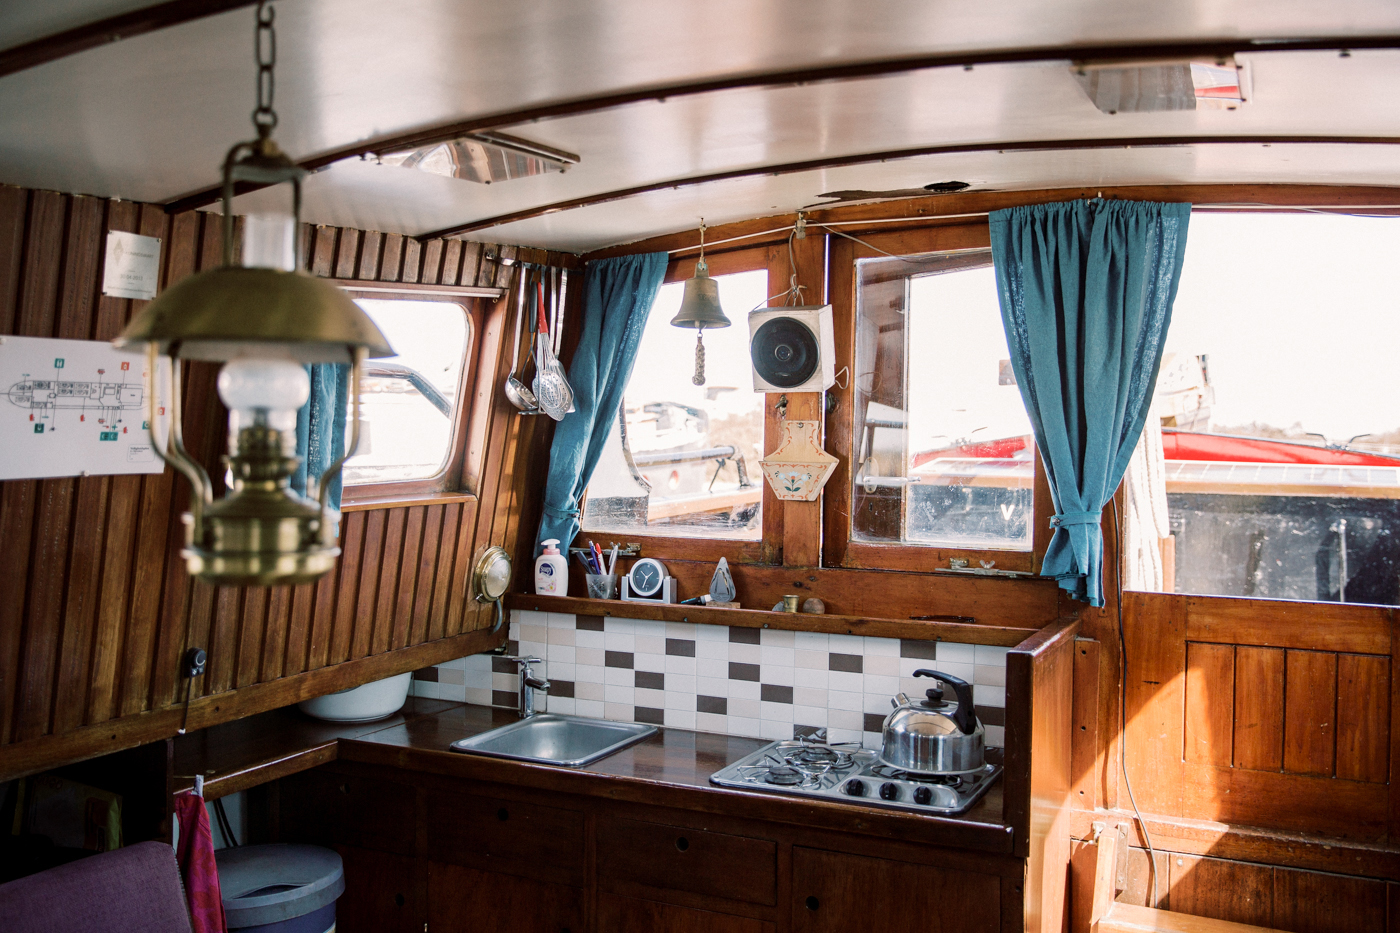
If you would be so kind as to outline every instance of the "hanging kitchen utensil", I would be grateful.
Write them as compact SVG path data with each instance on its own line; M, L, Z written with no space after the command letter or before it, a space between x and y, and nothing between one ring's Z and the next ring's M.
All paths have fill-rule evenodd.
M525 270L522 269L519 278L519 292L517 300L517 308L514 343L514 347L511 360L511 370L504 385L504 391L508 399L514 406L523 411L538 410L538 403L532 391L516 375L516 371L526 308L525 295L527 286Z
M536 362L537 374L534 383L534 392L542 410L556 421L562 420L573 404L573 393L562 368L552 350L544 306L544 288L542 278L537 284L539 302L537 309L539 332L537 340Z
M915 677L930 677L952 688L957 698L956 702L943 702L944 689L938 684L926 691L926 699L915 702L902 692L892 702L895 708L883 722L883 742L879 760L897 770L928 774L956 774L979 770L985 765L984 730L974 711L972 686L963 680L937 671L920 669L913 672Z

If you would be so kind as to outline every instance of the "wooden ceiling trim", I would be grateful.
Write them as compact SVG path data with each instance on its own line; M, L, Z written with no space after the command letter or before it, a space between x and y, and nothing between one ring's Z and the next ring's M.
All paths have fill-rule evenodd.
M1382 50L1400 48L1400 35L1358 37L1321 37L1291 40L1227 38L1188 40L1154 43L1082 45L972 50L773 71L613 92L489 114L409 132L373 138L306 158L297 163L312 172L346 159L432 145L473 133L617 108L636 103L743 89L768 88L873 78L930 69L1055 61L1146 60L1220 57L1249 52ZM222 198L220 184L165 201L166 212L175 213L207 206ZM238 194L256 190L262 185L238 185Z
M15 73L94 48L242 7L254 5L257 0L169 0L162 3L81 26L0 51L0 77Z
M859 154L741 169L652 183L549 204L431 231L417 236L421 240L462 235L510 223L533 219L550 214L608 203L662 190L687 188L709 183L759 176L775 176L871 163L930 156L992 152L1067 150L1095 150L1179 146L1260 144L1266 145L1311 144L1400 145L1400 137L1310 136L1256 134L1231 136L1177 136L1106 139L1023 140L937 146Z

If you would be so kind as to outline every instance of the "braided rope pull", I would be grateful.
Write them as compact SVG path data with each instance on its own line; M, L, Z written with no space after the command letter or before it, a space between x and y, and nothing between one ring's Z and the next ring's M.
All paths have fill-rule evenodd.
M700 386L705 384L705 349L703 345L703 328L697 331L697 344L695 362L695 371L692 381L694 385Z

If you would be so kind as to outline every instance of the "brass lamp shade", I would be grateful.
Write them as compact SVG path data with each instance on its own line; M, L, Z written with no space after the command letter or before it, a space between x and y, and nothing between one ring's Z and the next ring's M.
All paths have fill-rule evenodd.
M395 355L375 323L339 288L305 274L272 269L226 266L187 277L152 301L113 342L117 347L155 343L163 354L175 343L181 358L220 361L233 359L256 347L275 344L302 363L351 362L347 347L363 347L371 359Z
M677 314L670 322L671 326L698 329L711 329L728 327L732 323L724 314L720 304L718 283L709 277L706 263L702 260L697 263L694 277L685 281L682 302Z

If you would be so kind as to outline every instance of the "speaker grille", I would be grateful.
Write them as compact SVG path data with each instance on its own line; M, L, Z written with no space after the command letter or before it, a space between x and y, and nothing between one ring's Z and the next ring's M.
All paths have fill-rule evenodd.
M762 324L755 333L751 342L751 358L755 370L762 379L777 388L791 388L802 385L812 377L820 362L820 349L817 339L808 327L794 318L775 317Z

